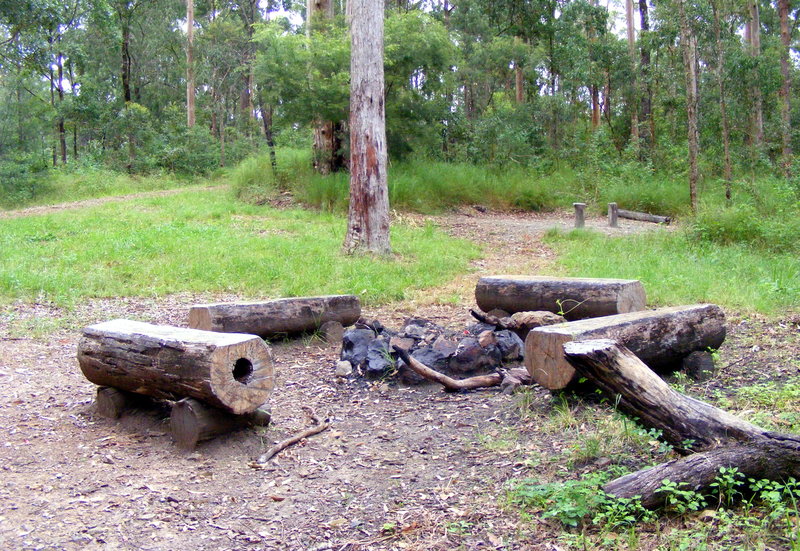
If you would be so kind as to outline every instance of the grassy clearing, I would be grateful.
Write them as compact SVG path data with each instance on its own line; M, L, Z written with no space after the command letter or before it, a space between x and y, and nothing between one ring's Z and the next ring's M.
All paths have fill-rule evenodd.
M22 208L27 206L55 204L85 199L177 188L189 185L207 183L205 179L189 179L167 174L158 174L141 176L122 173L100 168L84 167L78 170L61 169L47 171L46 175L32 183L28 193L11 196L0 196L0 209Z
M0 220L0 295L1 299L48 300L67 305L84 297L152 296L183 291L230 291L245 297L292 296L334 293L356 293L368 304L400 299L410 290L439 285L454 274L466 270L468 260L479 254L475 246L448 238L429 225L423 228L393 227L393 243L396 256L388 261L367 257L346 257L340 254L346 223L339 217L298 210L282 211L237 203L227 195L211 191L187 191L171 196L150 198L43 216Z
M550 232L546 241L560 252L559 261L569 274L584 277L613 277L639 279L644 282L650 305L674 305L698 302L712 302L737 310L775 314L800 307L800 267L794 254L786 252L769 252L741 243L725 245L696 240L684 232L655 231L647 234L617 238L584 231L573 231L568 233Z

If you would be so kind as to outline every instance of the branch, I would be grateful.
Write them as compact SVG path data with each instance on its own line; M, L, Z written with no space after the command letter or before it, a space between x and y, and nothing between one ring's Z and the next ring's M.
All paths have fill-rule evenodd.
M302 407L315 426L313 426L293 436L280 442L272 447L258 458L257 464L261 465L267 462L273 457L285 449L309 437L322 432L332 425L328 422L321 422L309 407L306 406Z
M502 378L499 373L494 373L489 375L477 376L461 380L454 379L430 368L412 357L404 350L397 346L393 346L394 350L407 366L413 371L424 378L443 385L446 391L451 392L458 392L501 385Z

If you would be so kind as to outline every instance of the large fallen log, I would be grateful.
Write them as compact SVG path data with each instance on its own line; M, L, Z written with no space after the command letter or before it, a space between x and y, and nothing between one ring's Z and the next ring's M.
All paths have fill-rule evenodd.
M478 281L475 292L476 301L481 310L488 312L494 309L500 309L510 313L526 311L548 311L560 314L571 320L611 315L643 310L646 302L645 291L640 281L634 280L575 278L559 278L540 276L507 275L481 277Z
M702 452L632 473L612 481L603 487L604 491L621 498L632 498L639 496L644 507L654 508L663 504L668 495L658 491L666 480L681 484L681 488L701 492L708 489L722 467L735 467L746 477L776 479L800 476L800 436L767 431L740 419L726 412L673 390L628 349L614 341L602 339L564 344L564 350L567 358L581 375L586 377L618 403L621 409L647 426L661 430L665 439L683 453Z
M617 212L618 217L628 219L639 221L655 223L668 225L672 221L671 217L657 215L641 212L618 209Z
M683 358L694 351L720 348L726 334L724 313L719 306L708 304L672 307L582 320L536 328L529 333L525 342L525 364L535 382L548 389L555 390L564 388L576 379L575 370L563 354L563 345L568 342L595 339L613 339L619 341L650 367L656 369L677 367Z
M185 397L193 397L210 405L235 414L250 413L265 403L274 384L272 359L269 347L257 335L227 334L157 325L119 319L86 327L78 346L77 358L81 369L88 380L96 384L163 399L179 400Z
M189 327L198 329L229 333L246 333L258 335L265 338L315 331L325 322L335 321L347 326L354 324L361 315L360 301L356 295L333 295L331 296L286 298L268 301L256 302L217 303L192 306L189 313Z

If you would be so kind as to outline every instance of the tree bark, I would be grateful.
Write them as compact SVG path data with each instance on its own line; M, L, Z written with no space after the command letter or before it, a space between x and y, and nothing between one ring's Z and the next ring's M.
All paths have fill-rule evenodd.
M575 370L563 355L563 347L567 342L597 339L614 339L631 350L642 361L654 369L678 368L684 356L698 350L717 349L724 341L726 333L724 312L718 306L707 304L673 307L589 319L537 328L528 333L525 343L525 364L535 381L549 390L563 389L579 378Z
M529 311L547 311L557 313L571 320L611 315L643 310L646 303L646 294L641 282L634 280L578 278L556 278L545 276L498 275L479 278L475 292L476 302L480 309L487 312L497 308L510 313Z
M653 214L621 209L617 209L617 216L620 218L660 224L670 224L672 220L671 217L666 216L654 215Z
M763 96L759 83L760 79L756 73L751 84L751 97L752 101L751 120L751 145L759 147L763 146L764 142L763 113ZM760 29L761 29L759 7L758 2L754 0L750 0L747 5L749 17L745 27L745 36L750 48L750 55L756 58L760 56L761 52Z
M650 70L651 60L649 46L643 43L640 47L640 63L641 83L643 88L640 100L641 118L641 129L640 133L642 141L642 145L648 150L652 149L654 145L654 136L651 131L652 123L652 88L650 80ZM639 0L639 9L641 25L640 41L642 36L650 30L649 24L647 0Z
M249 413L265 403L274 384L271 352L268 346L255 335L226 334L156 325L126 320L114 320L86 327L78 347L78 361L82 371L88 380L96 384L170 400L192 397L234 414Z
M354 294L317 297L287 298L262 302L221 303L192 306L189 313L189 327L197 329L227 333L246 333L258 335L264 338L283 336L317 330L324 322L337 321L344 326L353 325L359 318L361 314L360 300Z
M792 154L791 141L791 107L790 102L791 80L790 69L791 33L789 19L790 0L778 0L778 7L780 23L780 34L782 47L780 59L782 79L782 83L779 93L781 104L781 130L782 152L782 167L784 175L788 179L791 175L791 158Z
M626 0L626 9L627 37L633 78L631 100L629 107L631 114L631 138L637 142L639 138L639 126L638 115L639 103L636 73L635 32L635 26L633 12L633 0Z
M194 64L194 0L186 0L187 10L187 38L186 61L187 65L186 72L187 120L187 127L192 128L195 124L195 87Z
M725 196L727 201L730 202L732 195L732 170L730 154L730 133L726 102L726 91L724 83L724 51L721 38L720 9L719 0L712 0L711 5L713 13L713 30L715 38L716 52L715 74L718 88L722 139L723 147L723 178L725 182Z
M643 506L652 509L664 504L667 495L658 491L665 479L681 484L681 488L700 492L706 490L718 475L721 467L735 467L746 477L777 480L800 476L800 436L767 431L740 419L724 411L674 391L628 350L614 341L598 340L568 343L564 348L565 354L576 370L591 380L609 396L614 398L625 412L637 418L647 426L661 430L664 437L680 451L687 453L698 450L702 452L629 474L610 482L603 487L603 491L621 498L639 498Z
M681 43L684 65L686 84L687 114L688 128L688 155L690 200L692 211L697 213L697 191L698 171L697 160L699 148L698 119L696 45L696 38L690 26L685 9L684 0L678 0L679 10Z
M347 3L351 18L351 88L350 111L350 193L347 232L344 243L345 253L368 252L383 255L391 254L389 209L384 94L383 45L383 4L367 0L353 0Z

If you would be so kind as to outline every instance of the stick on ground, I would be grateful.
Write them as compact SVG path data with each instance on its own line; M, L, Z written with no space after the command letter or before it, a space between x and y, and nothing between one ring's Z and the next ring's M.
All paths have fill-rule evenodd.
M331 426L329 422L320 422L319 418L315 415L311 409L307 407L302 407L311 420L314 426L311 427L299 433L276 444L258 458L257 463L262 464L266 463L273 457L285 449L309 437L322 432Z
M502 377L499 373L477 376L461 380L454 379L430 368L412 357L404 350L397 346L393 346L393 349L408 367L415 372L426 379L443 385L446 391L453 392L458 392L501 385Z

